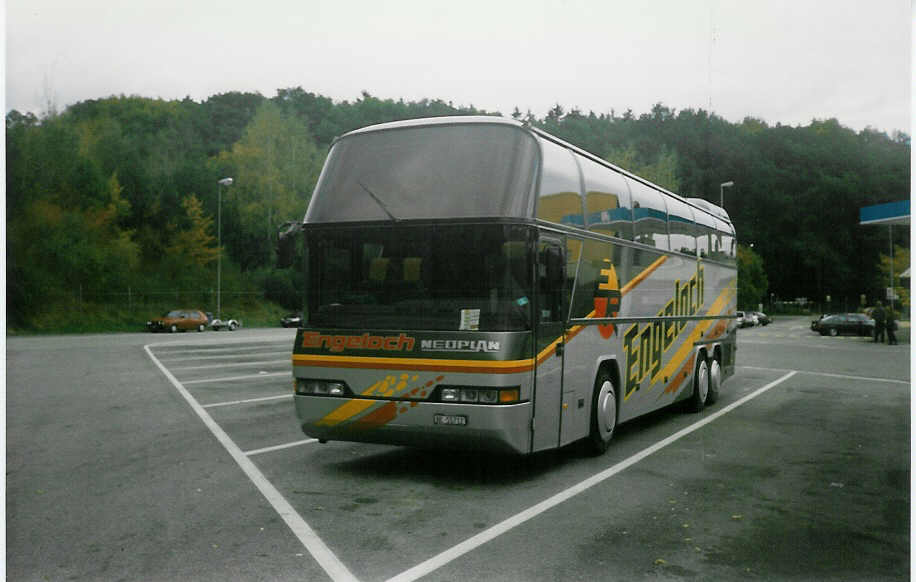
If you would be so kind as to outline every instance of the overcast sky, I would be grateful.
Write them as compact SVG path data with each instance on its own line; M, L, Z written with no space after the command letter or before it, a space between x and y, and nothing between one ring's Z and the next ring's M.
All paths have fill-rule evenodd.
M74 102L121 94L176 99L188 96L198 101L228 91L255 91L272 98L278 88L299 87L337 100L357 100L363 90L379 98L438 99L510 115L515 107L541 117L555 104L584 111L645 113L658 101L674 109L705 108L735 123L750 115L772 124L806 125L813 119L837 118L845 127L910 131L910 64L913 12L909 0L577 0L452 0L358 1L336 0L7 0L6 110L43 112L51 102L60 110Z

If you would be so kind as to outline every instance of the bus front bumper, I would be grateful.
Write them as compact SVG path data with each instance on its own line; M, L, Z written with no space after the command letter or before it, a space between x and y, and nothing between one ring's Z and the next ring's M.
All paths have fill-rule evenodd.
M530 434L532 407L530 402L507 405L488 405L439 403L296 395L294 399L297 414L303 432L310 437L322 440L334 440L438 448L458 449L521 454L530 453Z

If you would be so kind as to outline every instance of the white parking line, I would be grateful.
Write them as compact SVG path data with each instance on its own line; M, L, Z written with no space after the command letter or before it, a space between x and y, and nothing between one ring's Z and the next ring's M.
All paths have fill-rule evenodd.
M727 406L619 463L551 497L532 507L517 514L447 550L389 579L388 582L411 582L436 570L467 553L554 507L598 484L689 434L747 402L757 397L794 376L796 372L792 371L780 378L760 388Z
M212 418L175 376L156 358L151 349L154 344L149 344L143 347L150 358L187 402L215 437L224 447L275 510L290 528L303 545L330 577L334 582L358 580L327 546L281 494L260 471L257 467Z
M870 341L862 341L854 343L857 338L852 337L836 338L824 337L826 338L810 338L812 341L819 342L823 341L828 342L843 342L847 345L823 345L819 343L811 343L808 341L801 341L796 338L791 341L785 343L795 346L799 346L803 349L811 349L835 351L841 351L861 353L863 349L871 349L863 347L874 343ZM769 341L759 341L740 339L739 346L744 345L771 345L775 342ZM883 349L900 350L908 349L908 346L890 346Z
M831 373L807 371L795 371L800 374L821 376L863 381L876 382L894 383L906 385L910 385L911 381L883 378L865 377ZM738 368L755 370L779 372L786 372L790 370L773 368L748 366L738 366Z
M250 456L273 451L280 450L297 446L318 442L318 439L306 439L304 440L298 441L252 450L243 452L245 455Z
M211 408L229 406L252 403L258 402L292 398L292 393L272 396L224 402L212 403L201 406L204 408Z
M170 365L175 362L184 361L209 360L228 359L243 357L266 356L282 355L284 354L289 355L293 351L289 349L279 351L261 352L240 354L241 350L236 350L231 354L214 355L188 356L183 357L166 359L160 360Z
M231 367L239 367L261 365L286 364L291 365L291 359L288 355L287 358L279 360L241 362L233 363L211 364L206 365L169 368L175 371L180 371L206 369L219 369Z
M256 336L213 334L198 335L198 340L191 340L182 337L176 338L174 342L168 340L147 345L155 346L160 354L176 353L185 350L197 348L206 349L210 346L220 346L249 344L253 346L259 344L265 345L280 344L284 342L292 342L296 334L291 334L287 339L282 336Z
M188 385L193 384L211 383L215 382L232 381L261 378L266 378L280 376L288 376L292 379L292 374L289 370L285 372L281 372L257 374L239 376L212 378L186 381L182 384Z

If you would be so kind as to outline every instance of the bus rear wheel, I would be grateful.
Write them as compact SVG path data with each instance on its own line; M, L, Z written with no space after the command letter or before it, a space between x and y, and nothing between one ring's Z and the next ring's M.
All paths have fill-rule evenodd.
M694 380L693 393L691 397L689 409L693 412L700 412L704 409L709 391L709 367L704 354L701 354L698 359L695 371Z
M602 454L607 450L617 423L617 404L616 391L612 379L606 371L602 370L597 376L593 392L590 435L587 440L591 452L595 454Z
M712 405L718 400L722 379L721 367L717 358L715 357L710 361L709 368L709 373L708 394L706 400L706 405Z

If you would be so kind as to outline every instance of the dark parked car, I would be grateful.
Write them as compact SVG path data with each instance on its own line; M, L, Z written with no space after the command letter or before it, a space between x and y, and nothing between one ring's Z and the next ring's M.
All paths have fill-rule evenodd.
M285 328L290 327L299 327L302 321L302 317L301 313L290 313L281 319L281 326Z
M845 314L830 314L824 316L813 324L815 331L817 331L822 335L836 336L842 334L854 334L862 336L873 336L875 327L875 321L862 313L847 313Z
M818 326L821 320L827 316L827 314L821 314L818 318L818 319L812 321L811 324L811 329L814 331L818 331Z
M204 331L208 324L208 319L205 313L198 310L173 310L147 322L147 326L148 330L153 332L162 331L168 331L173 333L177 331L186 331L195 329L200 332Z

